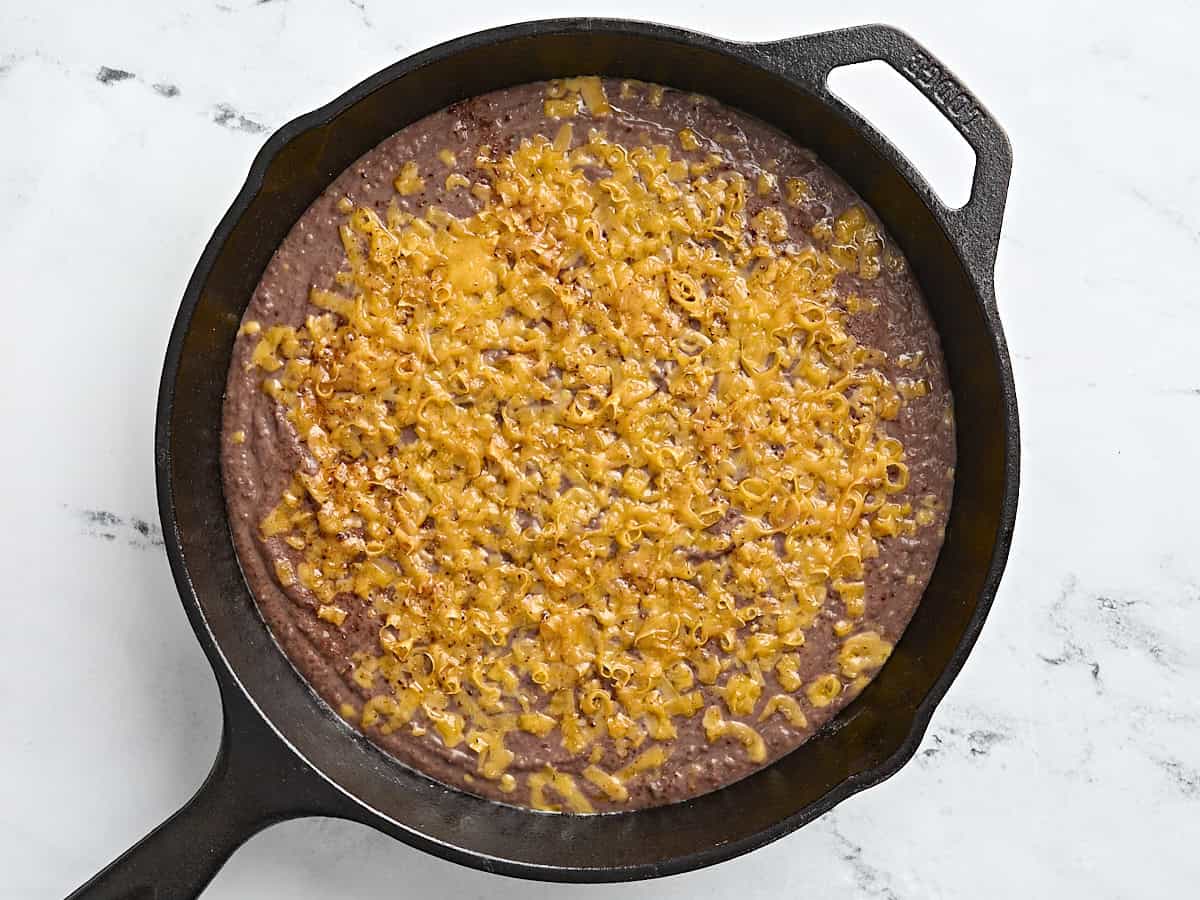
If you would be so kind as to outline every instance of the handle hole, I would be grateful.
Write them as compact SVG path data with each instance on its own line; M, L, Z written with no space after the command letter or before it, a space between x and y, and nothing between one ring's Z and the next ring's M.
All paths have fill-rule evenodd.
M929 183L943 204L952 209L960 209L970 199L972 179L976 164L974 151L953 126L915 87L884 61L870 61L840 67L832 71L828 79L829 88L838 97L856 110L900 149Z

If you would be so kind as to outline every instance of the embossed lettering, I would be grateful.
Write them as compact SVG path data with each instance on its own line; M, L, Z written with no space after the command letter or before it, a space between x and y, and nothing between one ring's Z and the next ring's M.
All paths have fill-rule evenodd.
M947 73L925 53L917 51L911 56L902 67L902 71L933 101L944 109L950 117L958 122L964 131L980 117L981 111L968 92L960 86L954 78Z

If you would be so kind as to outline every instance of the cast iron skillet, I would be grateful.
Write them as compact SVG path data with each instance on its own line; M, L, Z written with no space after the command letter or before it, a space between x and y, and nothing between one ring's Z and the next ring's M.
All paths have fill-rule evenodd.
M195 897L235 849L262 828L288 818L313 815L343 817L371 825L413 846L486 871L546 880L613 881L668 875L722 861L779 838L822 814L847 797L892 775L912 756L937 704L962 666L982 626L1005 564L1016 510L1018 483L1018 419L1011 368L995 304L993 270L1011 163L1011 149L1001 129L977 100L912 38L886 26L868 26L760 44L735 43L651 23L565 18L514 25L460 38L401 61L278 131L256 158L245 185L213 235L188 285L168 346L159 398L155 448L160 511L168 556L188 617L215 671L223 701L225 729L211 775L187 805L72 896L93 898ZM243 580L228 531L219 462L220 407L238 320L272 252L313 199L350 163L399 128L456 100L511 85L580 72L627 76L706 94L770 122L815 151L871 204L902 247L925 292L942 339L957 410L958 469L946 540L923 602L887 665L864 693L819 735L766 769L722 790L673 806L604 816L552 816L496 804L441 786L392 760L351 729L318 700L272 641ZM975 150L977 162L970 201L960 210L946 208L903 156L825 86L828 72L841 65L879 59L890 63L938 106Z

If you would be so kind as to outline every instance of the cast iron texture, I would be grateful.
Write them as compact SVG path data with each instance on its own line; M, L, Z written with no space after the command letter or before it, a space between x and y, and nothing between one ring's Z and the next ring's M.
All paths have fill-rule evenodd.
M869 26L760 44L733 43L660 25L611 20L569 19L526 23L474 34L424 51L373 76L331 103L282 127L259 152L245 185L209 242L188 286L169 342L160 390L155 448L160 511L168 555L188 617L214 669L225 707L224 735L212 773L189 804L72 896L92 898L194 897L242 841L272 822L304 815L338 816L366 823L421 849L489 872L559 881L614 881L668 875L719 862L779 838L897 771L913 754L936 706L958 673L984 622L1005 564L1018 500L1018 419L1012 374L994 298L993 269L1011 163L1009 143L988 112L911 37L885 26ZM601 816L555 816L494 804L429 781L379 751L320 702L274 644L244 583L229 535L221 486L219 435L225 377L239 319L272 252L313 199L351 162L398 129L456 100L515 84L577 73L632 77L706 94L767 120L816 152L866 199L900 244L921 283L942 338L957 412L958 471L946 539L924 601L877 680L823 732L775 764L721 791L668 807ZM922 90L956 126L978 156L971 198L963 209L948 210L896 148L826 89L827 74L837 66L875 59L885 60Z

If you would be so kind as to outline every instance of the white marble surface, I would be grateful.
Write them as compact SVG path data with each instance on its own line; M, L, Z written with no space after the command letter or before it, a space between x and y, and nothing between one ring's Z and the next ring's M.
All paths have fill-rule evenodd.
M879 19L905 27L935 51L984 99L1011 134L1017 161L996 279L1023 403L1024 467L1020 517L1007 577L976 651L935 717L918 757L895 777L789 838L717 869L644 885L584 888L538 885L493 878L422 855L359 825L305 820L270 828L235 854L205 898L434 897L860 897L864 898L1151 897L1194 895L1200 860L1193 844L1200 827L1200 509L1193 480L1200 447L1200 379L1194 349L1200 329L1200 122L1195 117L1200 9L1189 3L928 2L839 4L606 3L421 4L374 0L66 3L0 4L0 278L4 328L0 364L0 472L4 473L3 621L0 634L0 897L60 897L175 809L205 776L220 727L214 684L177 599L156 527L151 428L162 353L178 300L199 252L269 131L398 58L457 33L520 19L592 12L657 19L742 39L763 39Z

